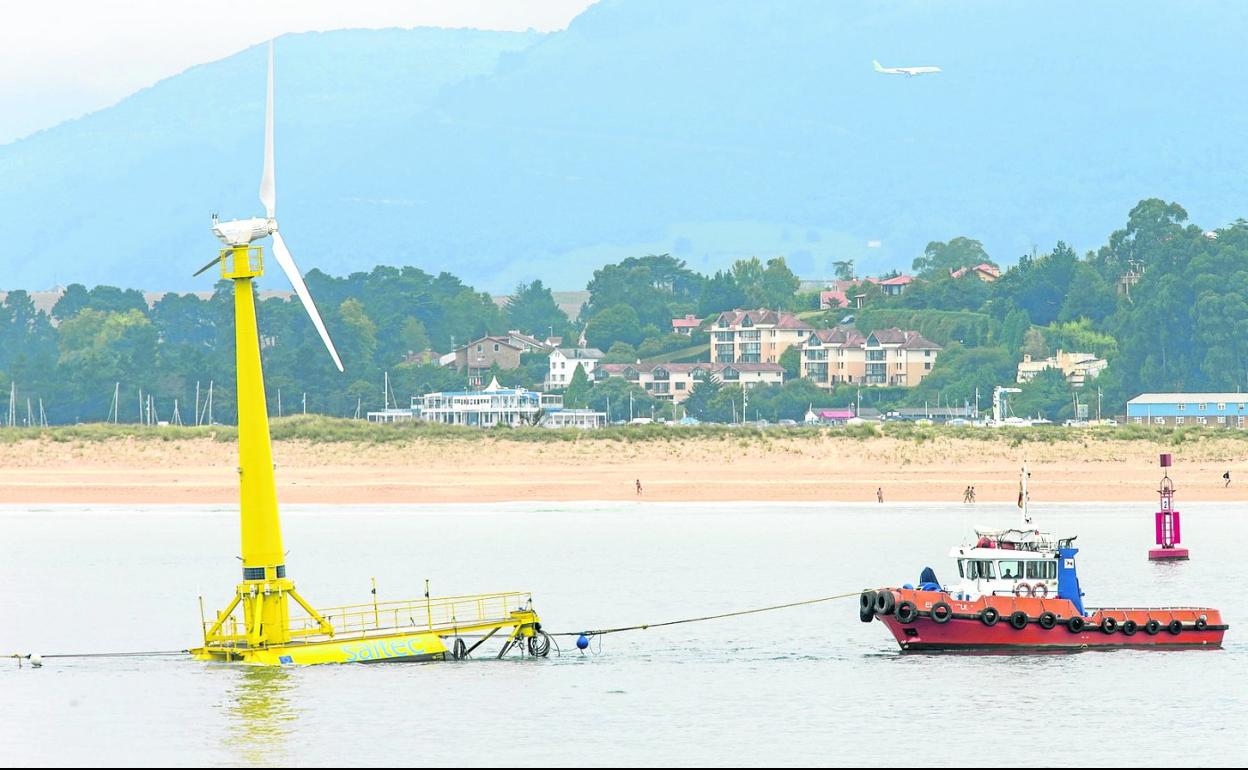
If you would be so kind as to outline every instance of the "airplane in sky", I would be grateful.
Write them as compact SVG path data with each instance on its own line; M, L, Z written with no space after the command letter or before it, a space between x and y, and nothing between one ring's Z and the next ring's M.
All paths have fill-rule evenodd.
M942 72L941 68L936 66L893 67L884 67L877 61L873 61L875 71L879 73L890 74L903 74L910 77L926 74Z

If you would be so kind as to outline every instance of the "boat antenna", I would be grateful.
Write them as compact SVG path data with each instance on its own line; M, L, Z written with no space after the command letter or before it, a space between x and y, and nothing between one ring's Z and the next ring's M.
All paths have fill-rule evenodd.
M1030 473L1025 461L1020 472L1020 482L1018 500L1018 506L1022 512L1024 524L1029 526L1032 522L1028 509L1029 496L1028 489L1028 481Z

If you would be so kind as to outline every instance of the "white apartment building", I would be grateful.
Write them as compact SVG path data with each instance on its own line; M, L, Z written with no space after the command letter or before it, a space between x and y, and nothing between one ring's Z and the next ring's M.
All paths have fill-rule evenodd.
M548 390L562 390L570 384L578 364L582 367L588 377L593 380L595 369L604 357L604 352L595 348L557 348L550 354L548 374L545 380L544 387Z
M598 380L613 376L622 377L640 386L649 394L659 399L679 403L684 401L698 382L709 380L724 384L738 384L748 388L764 384L783 384L784 370L779 364L767 363L722 364L718 363L678 363L640 364L602 364L597 371Z

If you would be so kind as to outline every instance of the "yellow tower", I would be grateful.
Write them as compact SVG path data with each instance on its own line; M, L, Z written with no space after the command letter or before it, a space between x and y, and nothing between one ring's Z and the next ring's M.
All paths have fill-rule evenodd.
M263 253L258 246L234 246L222 250L220 257L222 277L233 281L235 306L241 546L243 577L234 599L208 633L208 637L219 635L223 624L241 603L243 610L245 639L249 647L281 645L291 640L288 598L295 600L316 623L318 632L329 633L333 629L295 590L294 583L287 577L276 492L269 426L254 301L253 280L263 274Z
M235 313L242 578L228 607L203 624L203 646L190 651L198 659L270 665L441 659L448 655L462 659L499 631L508 630L500 656L515 648L543 656L550 646L526 592L433 598L392 602L373 600L369 603L316 610L299 595L286 573L252 281L263 274L263 251L252 242L271 236L273 256L291 283L339 371L344 367L277 226L273 136L273 58L270 44L264 168L259 194L267 217L223 222L213 219L213 232L226 246L197 275L219 264L222 278L233 281ZM469 649L463 635L484 637ZM292 614L291 599L303 611Z

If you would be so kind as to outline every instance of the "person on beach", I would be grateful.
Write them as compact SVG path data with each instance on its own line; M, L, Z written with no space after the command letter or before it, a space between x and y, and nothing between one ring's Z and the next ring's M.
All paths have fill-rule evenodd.
M884 501L882 487L877 487L877 501L882 504Z
M642 494L642 486L638 478L635 483L636 495L641 496Z
M976 500L976 496L975 487L972 485L970 488L970 502L975 504Z
M965 488L964 493L963 502L968 503L972 502L973 496L972 489L969 485Z
M1230 475L1229 470L1225 472L1222 477L1225 481L1224 488L1229 487L1230 481Z

